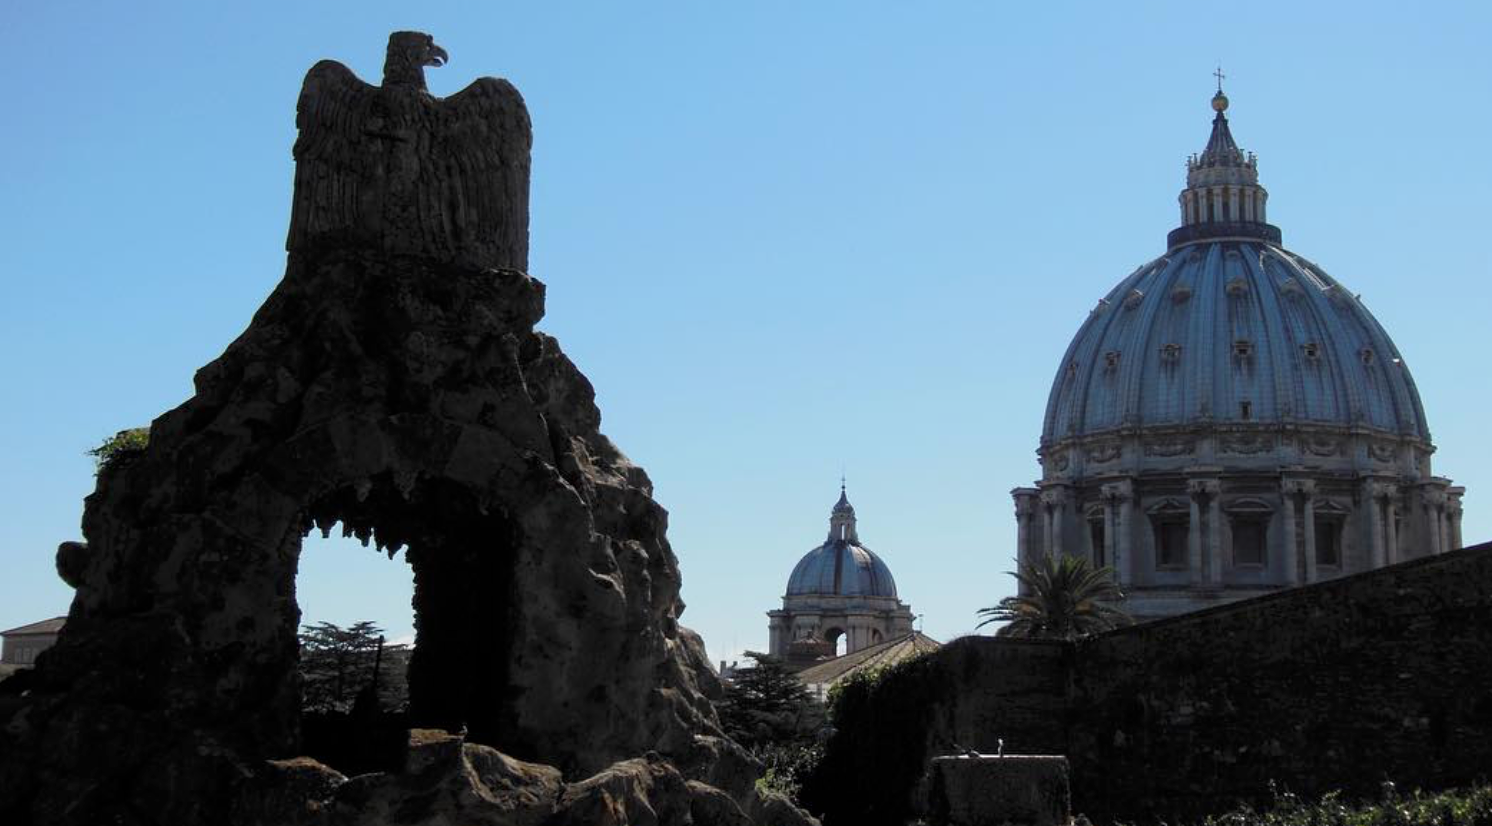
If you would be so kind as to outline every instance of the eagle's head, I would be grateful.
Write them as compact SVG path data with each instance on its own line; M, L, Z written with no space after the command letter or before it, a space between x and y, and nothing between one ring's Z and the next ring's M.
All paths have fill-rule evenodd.
M441 67L448 59L446 51L435 43L431 35L413 31L398 31L390 35L387 49L383 83L384 87L393 86L413 87L422 90L426 89L423 68L427 66Z

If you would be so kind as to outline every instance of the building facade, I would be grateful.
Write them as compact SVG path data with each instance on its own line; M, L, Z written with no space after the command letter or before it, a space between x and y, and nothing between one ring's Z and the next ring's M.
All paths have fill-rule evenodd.
M912 635L914 618L910 608L898 599L895 582L886 564L859 541L855 512L842 485L841 496L831 511L829 535L823 544L809 551L794 567L780 609L769 611L769 654L792 662L801 663L835 656L842 638L846 655L891 640Z
M3 648L0 648L0 664L15 666L32 666L38 655L55 644L66 621L66 617L58 617L0 632L0 640L3 640Z
M1166 254L1137 268L1093 306L1063 358L1051 389L1038 453L1043 473L1036 486L1014 489L1019 559L1065 551L1111 567L1127 596L1125 609L1138 619L1166 616L1461 547L1461 489L1431 471L1433 446L1418 392L1398 349L1357 296L1313 262L1283 247L1280 229L1267 222L1268 193L1259 183L1256 158L1236 146L1225 113L1229 103L1219 87L1208 146L1187 163L1187 182L1179 197L1181 225L1168 235Z

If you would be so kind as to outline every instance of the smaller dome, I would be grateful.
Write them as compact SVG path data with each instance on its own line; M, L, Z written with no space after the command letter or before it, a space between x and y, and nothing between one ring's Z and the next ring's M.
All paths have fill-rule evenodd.
M896 585L888 567L877 555L862 546L843 540L832 540L808 552L795 567L790 577L786 592L786 596L819 595L897 597Z

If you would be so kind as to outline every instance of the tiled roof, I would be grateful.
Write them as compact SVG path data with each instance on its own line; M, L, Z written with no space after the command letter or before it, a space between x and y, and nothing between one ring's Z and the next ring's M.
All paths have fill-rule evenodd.
M936 650L942 646L939 642L919 632L915 632L910 635L876 644L852 653L816 664L799 672L796 677L806 685L830 685L853 673L869 669L893 665Z
M66 617L58 617L26 625L0 632L0 635L8 636L15 635L30 635L55 634L62 629L66 621Z

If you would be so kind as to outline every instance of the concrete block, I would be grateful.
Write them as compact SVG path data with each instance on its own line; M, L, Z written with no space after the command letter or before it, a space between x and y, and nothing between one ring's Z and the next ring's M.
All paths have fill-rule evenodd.
M1069 763L1064 756L1042 755L1016 755L1002 756L969 754L937 757L932 760L930 770L929 815L932 826L1067 826L1070 820Z

